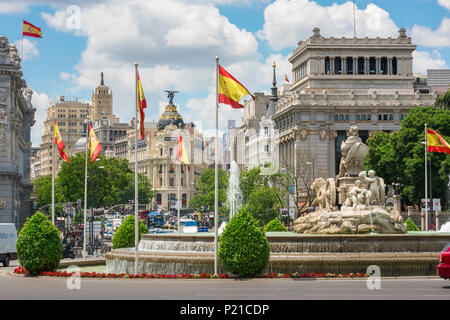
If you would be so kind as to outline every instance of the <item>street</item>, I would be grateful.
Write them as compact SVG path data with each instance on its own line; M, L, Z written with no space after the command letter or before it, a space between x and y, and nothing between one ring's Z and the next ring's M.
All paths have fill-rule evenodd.
M0 299L23 300L32 299L55 300L99 299L116 300L138 299L155 300L270 300L332 300L336 299L345 300L450 300L450 281L435 277L421 277L381 278L380 289L368 289L369 278L357 279L254 279L249 280L235 279L194 279L190 280L172 279L80 279L80 289L68 289L67 284L68 278L32 277L24 277L11 274L15 267L15 262L8 268L0 268Z

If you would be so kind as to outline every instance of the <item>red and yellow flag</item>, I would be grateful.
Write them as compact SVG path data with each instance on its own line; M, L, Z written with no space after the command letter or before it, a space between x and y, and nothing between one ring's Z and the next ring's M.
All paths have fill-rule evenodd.
M237 80L230 74L221 66L219 64L219 103L229 104L233 108L243 108L245 107L238 102L246 95L250 95L254 99L255 99L253 95Z
M190 171L190 164L188 158L187 152L186 151L182 140L182 136L180 135L178 139L177 148L177 160L188 166L188 170Z
M145 114L143 109L147 108L146 100L144 94L142 87L141 80L140 82L139 74L137 74L138 91L139 103L140 124L140 133L141 139L144 139L144 122Z
M35 26L28 22L24 20L23 21L23 36L27 36L31 37L42 38L42 32L40 28Z
M56 121L55 119L54 126L54 139L55 143L58 147L59 155L60 153L61 158L69 164L69 160L67 155L65 152L64 145L58 126Z
M98 156L102 149L102 147L97 138L94 131L91 126L89 122L88 124L89 132L90 153L90 162L93 162Z
M432 130L427 128L427 142L428 140L427 147L427 151L430 152L434 152L445 153L450 154L450 145L436 132Z
M289 80L287 76L287 74L285 74L285 81L288 82L289 82Z

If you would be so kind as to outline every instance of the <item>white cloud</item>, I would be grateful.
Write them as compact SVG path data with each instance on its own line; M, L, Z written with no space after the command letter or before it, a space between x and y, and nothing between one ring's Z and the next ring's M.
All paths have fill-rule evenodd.
M27 11L28 4L27 1L19 1L3 2L4 1L0 2L0 13L4 13L8 14L13 13L23 13Z
M411 31L411 35L415 43L427 47L441 48L450 47L450 18L444 17L439 27L434 31L430 28L424 26L414 25Z
M446 8L446 9L450 10L450 0L438 0L438 4Z
M31 60L36 57L39 56L39 51L36 45L36 42L31 40L27 38L23 38L23 39L15 41L16 47L19 51L19 55L20 55L23 61ZM23 49L22 47L23 44ZM23 58L22 56L23 53Z
M417 50L413 52L413 73L427 74L427 69L440 69L447 68L446 62L442 58L439 52L436 50L433 51L431 55L428 51L417 51Z
M47 94L43 93L39 93L33 90L32 101L31 101L34 108L36 108L35 117L35 123L31 129L31 141L33 146L40 146L41 142L42 135L44 131L44 123L46 116L46 110L50 104L50 100Z
M267 41L271 47L277 50L293 46L300 40L304 40L310 37L314 27L320 28L322 35L329 37L353 37L354 32L353 23L353 2L349 1L345 3L341 4L334 3L329 6L322 6L313 1L307 0L278 0L267 6L264 12L265 23L262 30L258 32L259 38ZM374 4L368 4L365 10L356 7L356 35L359 37L383 37L396 36L398 28L391 18L388 12Z
M68 14L64 8L52 13L42 13L43 20L54 29L87 37L87 46L75 68L78 74L59 73L62 80L74 82L74 88L70 91L76 92L86 88L92 89L100 83L100 72L104 72L105 84L113 89L114 111L124 122L134 117L134 62L139 62L139 72L149 107L146 111L146 119L158 119L167 100L165 90L177 90L184 93L204 95L210 85L214 85L215 56L220 56L222 61L227 64L260 59L257 40L251 33L234 25L211 4L203 4L199 1L192 2L181 0L168 0L163 2L155 0L142 1L134 0L126 2L112 1L107 5L100 3L81 8L81 29L74 31L67 28L66 21ZM186 118L188 114L194 114L192 121L210 120L211 113L196 113L195 109L192 101L181 108L182 115ZM256 78L252 72L250 78Z

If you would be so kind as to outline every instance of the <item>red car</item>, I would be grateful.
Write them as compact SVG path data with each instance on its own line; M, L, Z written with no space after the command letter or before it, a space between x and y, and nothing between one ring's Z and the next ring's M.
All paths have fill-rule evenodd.
M446 279L450 279L450 242L443 250L440 255L440 259L439 264L437 267L438 275L442 278Z

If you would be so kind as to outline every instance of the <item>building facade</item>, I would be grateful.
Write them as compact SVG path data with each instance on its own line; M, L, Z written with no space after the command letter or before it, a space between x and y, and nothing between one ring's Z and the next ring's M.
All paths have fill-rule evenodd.
M36 109L31 105L32 89L27 87L22 75L19 55L15 44L9 44L7 37L0 37L0 223L14 223L19 231L31 213L31 205L30 196L32 191L30 162L31 156L31 142L30 137L31 127L34 123L34 116Z
M306 168L307 163L313 163L313 177L333 177L337 174L341 153L340 147L351 125L358 125L359 135L364 142L377 131L394 131L399 129L401 121L412 108L424 105L432 105L437 97L437 93L423 94L413 89L412 53L416 47L407 36L404 29L400 29L398 38L326 38L321 36L319 28L315 28L311 37L305 41L300 41L289 59L292 65L293 81L290 95L279 99L276 105L276 110L272 118L279 132L278 139L281 165L296 172L300 168Z

